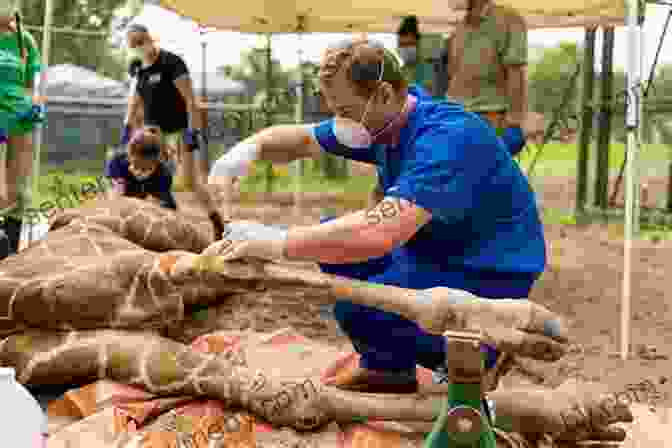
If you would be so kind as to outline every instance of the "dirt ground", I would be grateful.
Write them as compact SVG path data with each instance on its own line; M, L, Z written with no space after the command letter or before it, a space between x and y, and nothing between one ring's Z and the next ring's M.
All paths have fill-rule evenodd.
M631 355L625 362L619 358L621 339L621 301L623 258L622 232L611 225L576 226L551 224L545 226L548 248L549 267L535 286L531 298L565 317L570 325L572 341L570 353L557 363L546 365L542 363L524 362L504 380L504 384L534 383L554 387L570 378L606 383L613 392L623 391L627 385L649 380L661 394L667 395L663 405L669 407L672 401L672 355L672 280L664 274L672 268L672 241L636 241L633 251L631 298ZM260 293L258 300L229 304L230 328L268 330L291 326L308 336L340 345L348 344L334 322L322 313L320 300L302 300L301 294L291 297ZM286 205L288 197L270 198L252 207L238 208L236 218L258 220L271 224L304 225L318 222L323 204L307 204L300 209ZM542 206L572 209L575 187L571 180L554 178L545 180L538 192ZM657 194L663 194L666 188L664 180L649 180Z

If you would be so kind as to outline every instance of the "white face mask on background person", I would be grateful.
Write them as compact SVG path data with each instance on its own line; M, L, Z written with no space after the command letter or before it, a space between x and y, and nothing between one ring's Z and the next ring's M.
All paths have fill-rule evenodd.
M141 61L141 63L144 59L145 55L145 49L142 47L137 47L135 48L128 48L127 51L127 56L128 62Z
M398 47L399 54L404 63L411 65L417 63L417 47L413 46L413 47Z

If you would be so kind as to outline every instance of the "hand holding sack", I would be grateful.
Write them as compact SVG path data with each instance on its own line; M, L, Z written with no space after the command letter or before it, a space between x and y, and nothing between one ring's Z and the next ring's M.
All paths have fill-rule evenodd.
M288 230L252 221L241 220L227 223L220 242L213 244L204 251L203 255L223 257L226 262L238 259L253 258L275 261L283 260Z

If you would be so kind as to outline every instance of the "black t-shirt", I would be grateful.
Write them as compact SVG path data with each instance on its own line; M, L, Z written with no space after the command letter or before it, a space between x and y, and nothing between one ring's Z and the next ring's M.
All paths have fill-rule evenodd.
M186 104L181 94L174 83L176 79L189 74L188 69L182 58L168 51L161 49L157 59L151 66L140 68L137 74L136 92L142 99L144 103L144 120L146 125L154 125L159 127L163 133L170 133L188 128L188 117Z

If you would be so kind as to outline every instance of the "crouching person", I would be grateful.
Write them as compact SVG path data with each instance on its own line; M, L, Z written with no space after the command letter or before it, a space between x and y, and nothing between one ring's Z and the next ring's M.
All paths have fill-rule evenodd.
M164 153L161 142L161 131L155 127L145 127L137 131L130 140L125 151L117 153L106 163L105 174L112 182L111 196L119 196L136 197L142 199L152 199L158 201L159 205L170 209L177 210L177 205L172 191L173 171L164 158Z

